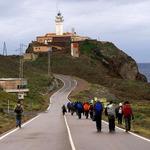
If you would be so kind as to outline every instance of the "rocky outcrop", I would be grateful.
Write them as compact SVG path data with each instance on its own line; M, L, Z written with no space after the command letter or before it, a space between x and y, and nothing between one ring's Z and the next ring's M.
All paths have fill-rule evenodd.
M138 73L138 69L134 61L128 61L130 62L126 62L122 64L119 68L118 72L123 79L137 80L136 79Z
M146 77L139 72L138 67L134 59L129 56L121 50L114 45L113 43L109 42L104 42L93 40L87 40L89 41L85 41L79 44L81 45L80 48L81 52L83 52L84 54L85 50L87 54L88 51L89 53L89 49L86 47L90 47L91 48L90 55L93 55L93 53L96 57L98 59L112 72L119 76L123 79L136 80L147 81ZM87 51L86 50L86 49L88 49ZM85 46L85 49L84 48Z

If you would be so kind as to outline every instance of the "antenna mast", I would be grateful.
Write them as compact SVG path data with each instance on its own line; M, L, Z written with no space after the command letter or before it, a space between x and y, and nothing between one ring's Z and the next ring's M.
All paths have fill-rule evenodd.
M7 50L6 43L4 41L3 48L3 55L6 56L7 56Z

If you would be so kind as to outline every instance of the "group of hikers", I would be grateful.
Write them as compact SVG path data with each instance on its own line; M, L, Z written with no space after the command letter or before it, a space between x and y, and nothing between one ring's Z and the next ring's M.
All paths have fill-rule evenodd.
M87 101L83 103L79 101L73 102L68 102L66 106L64 104L62 107L62 112L64 116L66 112L68 112L72 114L70 115L74 115L75 112L80 120L83 114L87 120L90 117L92 120L96 122L96 126L97 132L101 132L102 126L101 121L102 123L102 117L103 111L105 114L108 118L109 128L109 132L114 132L115 130L115 119L117 118L119 124L121 125L123 121L123 117L124 118L125 124L125 128L126 132L130 131L131 127L131 120L134 119L134 118L131 106L129 102L127 101L126 101L122 104L123 103L118 103L120 104L116 106L111 100L106 106L103 106L103 103L96 99L96 100ZM14 111L16 114L16 127L22 128L21 127L22 115L23 111L23 107L21 101L18 101L16 106L15 107Z
M118 121L118 124L122 125L123 119L124 117L125 124L125 128L126 132L130 131L131 127L131 120L134 119L134 118L131 106L128 100L123 103L124 104L120 103L117 106L111 101L104 107L102 102L98 101L100 100L94 100L96 101L91 100L89 103L89 101L83 102L83 103L79 101L75 102L68 102L65 107L65 105L62 106L62 112L64 116L66 112L72 113L71 114L72 116L75 112L80 120L82 116L82 114L88 119L90 115L90 117L92 120L96 122L96 126L97 132L101 132L102 126L102 117L103 111L108 118L109 130L109 132L115 132L115 119L119 120Z

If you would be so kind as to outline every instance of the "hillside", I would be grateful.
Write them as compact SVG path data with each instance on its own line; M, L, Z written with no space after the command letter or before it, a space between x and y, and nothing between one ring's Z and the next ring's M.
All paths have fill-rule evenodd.
M142 99L150 100L150 84L141 81L146 81L146 78L138 72L138 68L135 61L130 57L122 51L117 48L113 43L107 42L101 42L93 40L89 41L85 41L80 43L81 58L72 58L69 54L57 53L53 53L51 57L52 67L52 72L58 73L72 75L82 78L90 82L102 85L110 88L112 92L118 96L118 98L124 98L139 99L144 100ZM47 72L47 58L46 54L40 54L38 60L31 62L26 62L24 67L25 77L27 77L31 86L32 84L36 87L30 89L35 91L39 88L36 83L38 78L39 84L47 84L47 78L45 75ZM0 77L18 77L19 63L19 58L15 56L9 57L2 57L1 55L0 62Z
M86 55L81 55L81 57L79 58L73 58L68 54L53 53L51 56L52 70L54 73L70 75L79 77L80 78L84 79L90 83L99 84L106 87L110 89L111 92L115 94L118 98L122 99L126 99L126 98L130 99L139 100L150 100L150 85L149 83L136 80L123 79L119 76L113 72L98 60L90 57ZM47 62L47 58L46 54L41 54L39 58L34 63L39 65L43 70L45 69L46 71Z
M51 78L48 77L47 72L46 70L41 70L43 69L39 67L38 63L26 62L24 64L24 77L28 79L28 86L30 90L29 94L25 98L23 102L24 104L24 109L28 114L27 116L25 112L25 116L24 118L25 120L31 117L40 111L41 111L45 110L48 106L49 102L49 93L51 90L55 90L56 86L55 85L55 80L53 77ZM13 110L15 105L16 105L17 100L17 96L16 94L12 94L6 93L1 90L0 91L0 133L9 129L15 126L15 122L14 115L5 113L7 111L8 99L10 102L10 110ZM5 56L0 56L0 78L7 77L11 77L13 78L18 77L19 63L19 57L17 56L11 56L3 57Z

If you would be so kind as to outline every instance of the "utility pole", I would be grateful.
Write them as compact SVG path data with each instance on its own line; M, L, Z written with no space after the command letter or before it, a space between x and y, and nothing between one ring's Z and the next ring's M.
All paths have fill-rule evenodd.
M52 48L50 47L48 50L48 76L52 75L51 74L51 62L50 58L51 54L50 53L52 52Z
M19 72L19 78L23 79L24 75L24 66L23 55L23 51L24 47L28 47L26 45L22 44L20 44L19 53L20 59Z
M10 101L8 99L8 106L7 111L9 115L10 112Z
M23 55L23 50L24 46L27 46L23 44L20 44L19 53L20 58L19 63L19 75L20 83L19 88L18 99L21 99L19 100L24 99L24 93L21 93L21 89L23 88L23 82L24 74L23 76L24 72L24 66L23 62L24 64Z
M7 50L6 43L4 41L3 48L3 55L6 56L7 56Z
M20 53L19 56L20 54L20 58L19 71L19 77L22 81L23 75L23 44L20 44L20 48L19 51L20 49Z

